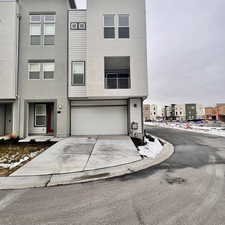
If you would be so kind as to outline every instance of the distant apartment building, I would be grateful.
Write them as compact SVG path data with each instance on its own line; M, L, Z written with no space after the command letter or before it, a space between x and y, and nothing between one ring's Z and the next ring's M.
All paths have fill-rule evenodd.
M200 120L205 118L205 110L202 104L181 104L161 105L153 104L149 107L150 109L150 120L154 120L152 121L159 120L168 120L173 121L177 120L181 121L192 120Z
M182 121L186 120L186 115L185 104L172 104L171 107L171 119L174 120L178 120Z
M186 118L186 120L200 120L205 119L205 107L204 109L203 105L199 104L185 104Z
M162 120L164 117L164 109L163 107L156 104L145 104L144 107L144 117L145 121L152 120L150 121Z
M219 120L223 122L225 122L225 104L218 104L214 107L206 107L205 110L205 115L207 120Z

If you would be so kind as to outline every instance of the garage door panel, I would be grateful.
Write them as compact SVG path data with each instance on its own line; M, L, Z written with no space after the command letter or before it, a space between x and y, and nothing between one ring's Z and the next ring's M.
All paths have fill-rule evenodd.
M73 107L71 110L71 135L114 135L127 134L127 106L118 106L104 107Z

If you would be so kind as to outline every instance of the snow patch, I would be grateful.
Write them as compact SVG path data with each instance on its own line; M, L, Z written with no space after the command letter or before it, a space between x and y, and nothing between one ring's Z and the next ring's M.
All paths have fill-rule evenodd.
M159 140L156 137L154 142L152 142L147 139L145 139L146 145L142 146L138 146L139 154L146 157L155 159L156 158L158 154L160 154L163 149L163 147Z
M27 155L19 160L20 161L8 163L0 163L0 167L7 169L12 169L18 166L22 163L28 160L33 158L41 152L42 150L39 151L30 153L31 154Z
M202 125L198 126L194 124L190 123L169 122L146 122L145 125L149 125L158 127L171 128L185 131L189 131L199 133L201 133L213 135L225 137L225 127L205 127Z

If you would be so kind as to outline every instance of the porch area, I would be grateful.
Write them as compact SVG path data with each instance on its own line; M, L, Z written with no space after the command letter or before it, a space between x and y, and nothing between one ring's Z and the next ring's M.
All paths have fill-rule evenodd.
M5 136L12 133L13 119L13 103L0 103L0 137L3 136Z
M29 103L28 106L28 110L29 114L28 119L28 136L54 136L55 134L55 104L51 102L43 103L36 102L34 103Z

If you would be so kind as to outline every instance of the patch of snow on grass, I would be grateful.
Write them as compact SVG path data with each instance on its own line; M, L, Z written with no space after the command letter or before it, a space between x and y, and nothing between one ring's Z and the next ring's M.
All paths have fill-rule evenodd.
M25 156L18 161L16 162L4 163L0 163L0 167L8 169L12 169L18 166L22 163L28 160L33 158L41 152L42 150L39 151L30 153L30 154Z
M145 141L147 144L143 146L139 146L138 148L139 150L139 154L143 156L155 159L158 154L162 151L163 147L162 145L156 137L154 142L152 142L147 139L145 139Z

